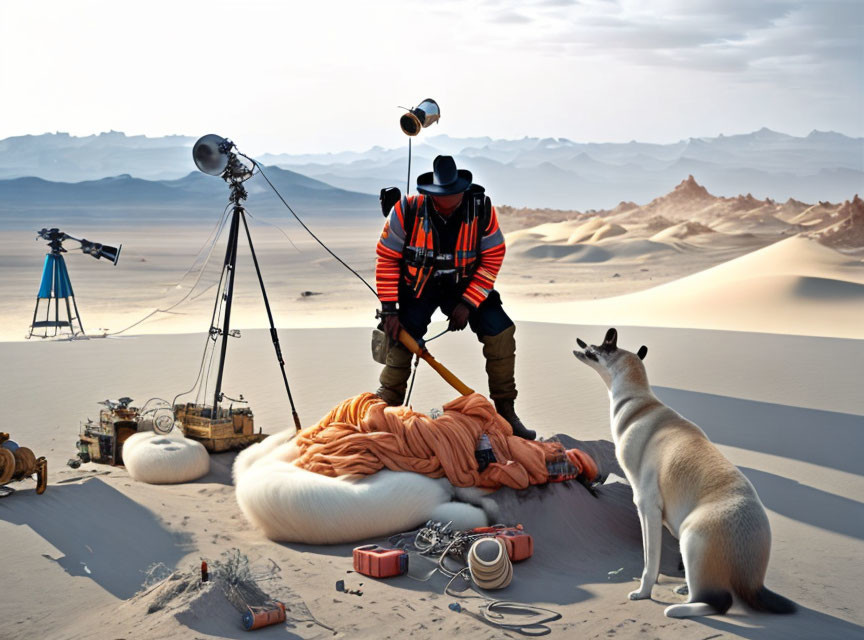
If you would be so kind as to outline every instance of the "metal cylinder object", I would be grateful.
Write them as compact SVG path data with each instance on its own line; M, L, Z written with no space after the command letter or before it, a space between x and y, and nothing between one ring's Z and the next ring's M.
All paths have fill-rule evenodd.
M280 602L274 602L271 606L265 607L250 607L248 611L243 614L242 622L244 629L248 631L284 622L286 619L286 609L284 604Z

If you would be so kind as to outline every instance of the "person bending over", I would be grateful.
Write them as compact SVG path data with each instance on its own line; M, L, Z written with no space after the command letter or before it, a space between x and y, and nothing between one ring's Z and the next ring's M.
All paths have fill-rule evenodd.
M515 411L515 325L505 312L494 284L505 254L505 243L494 208L482 187L472 183L472 173L458 168L451 156L437 156L433 163L433 171L417 177L417 196L405 196L391 209L377 245L376 281L382 319L380 327L395 344L390 348L381 375L377 395L391 405L403 404L409 378L412 355L397 339L402 327L417 341L423 338L435 310L439 308L449 319L449 330L460 331L469 326L483 345L490 396L499 414L509 422L516 436L533 440L537 435L522 423Z

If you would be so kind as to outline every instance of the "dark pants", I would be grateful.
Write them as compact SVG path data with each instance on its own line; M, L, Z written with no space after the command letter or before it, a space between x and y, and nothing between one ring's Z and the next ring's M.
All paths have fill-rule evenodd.
M456 305L463 300L457 291L448 295L448 289L426 292L419 298L414 298L410 292L400 293L399 312L399 320L408 333L418 340L423 338L434 313L438 308L449 317ZM497 291L493 290L484 302L469 314L469 327L479 337L497 335L514 324L502 307L500 295Z
M516 392L514 373L515 365L515 326L503 309L499 293L493 290L484 302L470 313L468 322L471 329L482 343L491 398L497 400L515 400ZM399 320L407 332L418 341L424 337L434 312L439 308L448 316L461 300L461 293L439 288L432 288L416 299L410 291L400 291ZM412 354L400 343L396 343L389 351L385 365L380 376L381 385L377 393L392 406L403 403L410 372Z

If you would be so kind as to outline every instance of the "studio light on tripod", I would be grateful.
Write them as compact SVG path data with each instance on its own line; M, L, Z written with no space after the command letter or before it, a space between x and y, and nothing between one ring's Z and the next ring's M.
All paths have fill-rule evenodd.
M400 121L400 127L405 134L412 137L418 135L422 128L426 128L440 119L440 108L438 104L435 100L429 98L424 100L417 106L411 109L401 116Z
M251 158L240 152L231 140L215 134L209 134L200 138L193 147L193 159L197 168L208 175L219 176L230 186L229 201L233 205L223 268L207 340L212 342L215 355L215 343L221 339L220 353L212 406L194 405L193 409L201 416L216 422L230 416L232 409L224 410L219 406L223 399L222 386L228 337L239 337L239 332L230 328L231 312L237 266L238 242L241 231L245 232L269 322L271 338L289 400L296 429L300 431L300 423L289 386L283 357L260 267L246 219L246 211L243 203L249 195L242 183L253 176L253 167L262 172L261 167ZM252 166L245 164L238 156L247 160ZM271 182L264 176L268 184L276 191ZM220 328L218 320L223 321Z
M198 169L204 173L215 176L220 176L228 182L241 182L252 176L252 169L241 161L238 157L234 143L230 140L215 134L209 134L200 138L193 147L193 159Z
M122 246L115 247L89 241L83 238L77 238L55 228L44 228L37 232L37 239L46 240L50 249L46 256L36 304L28 338L36 335L43 338L54 337L67 331L72 337L85 334L83 328L63 255L67 251L62 245L64 241L71 240L79 243L81 251L97 259L106 258L116 266ZM39 319L40 304L44 301L46 306L44 319ZM53 334L49 337L49 329L54 329ZM42 333L38 334L38 329L45 329Z

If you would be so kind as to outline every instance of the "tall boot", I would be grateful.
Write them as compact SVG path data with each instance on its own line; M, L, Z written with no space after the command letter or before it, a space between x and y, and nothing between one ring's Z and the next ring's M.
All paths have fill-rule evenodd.
M536 432L527 428L521 421L515 411L514 404L517 393L515 382L515 326L512 325L495 336L478 336L483 345L483 353L486 360L486 368L489 385L490 397L494 402L497 412L509 422L515 435L533 441L536 437Z
M382 370L379 378L380 386L376 394L391 406L401 405L404 401L411 372L411 365L412 355L402 343L396 343L391 346L387 354L386 363Z

